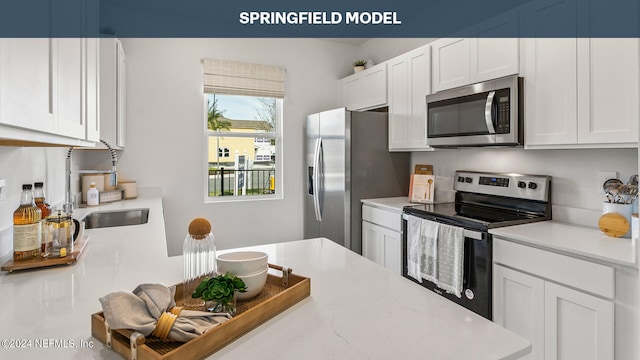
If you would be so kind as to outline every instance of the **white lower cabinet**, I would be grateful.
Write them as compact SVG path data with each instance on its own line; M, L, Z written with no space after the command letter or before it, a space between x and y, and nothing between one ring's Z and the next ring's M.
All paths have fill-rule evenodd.
M401 220L401 213L392 212L373 207L366 205L362 205L362 246L363 256L386 268L399 275L402 275Z
M494 265L494 321L508 329L530 340L532 344L532 352L522 359L532 360L571 359L613 359L614 347L614 306L613 302L563 286L499 265Z
M493 318L495 322L531 341L532 345L532 352L522 359L530 360L603 360L614 359L614 312L615 304L611 287L614 282L614 268L501 240L494 240L493 292ZM595 282L587 291L580 285L586 282ZM597 296L586 291L594 292Z

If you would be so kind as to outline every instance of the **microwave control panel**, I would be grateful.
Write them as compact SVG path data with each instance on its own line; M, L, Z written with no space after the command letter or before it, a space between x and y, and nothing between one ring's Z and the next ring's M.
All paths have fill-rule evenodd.
M511 111L510 106L510 93L509 89L501 89L496 91L495 96L495 101L497 104L497 119L495 129L497 134L508 134L510 131L510 115Z

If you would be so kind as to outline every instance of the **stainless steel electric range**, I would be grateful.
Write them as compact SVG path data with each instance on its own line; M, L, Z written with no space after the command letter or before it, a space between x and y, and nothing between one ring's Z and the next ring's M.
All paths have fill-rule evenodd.
M403 271L404 276L450 300L455 302L488 319L492 319L492 237L488 229L551 219L551 177L542 175L529 175L509 173L487 173L468 171L456 171L454 180L455 202L435 204L419 204L403 208L403 235L402 239ZM432 282L425 280L421 283L407 275L407 224L410 215L440 223L463 228L464 239L463 260L463 289L461 298L442 290Z

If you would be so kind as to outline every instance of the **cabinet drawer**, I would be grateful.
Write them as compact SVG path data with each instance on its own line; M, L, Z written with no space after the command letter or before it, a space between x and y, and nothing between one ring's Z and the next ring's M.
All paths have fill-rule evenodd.
M615 271L613 267L603 265L519 244L494 238L493 249L495 263L499 263L514 268L557 282L611 299L614 298Z
M402 232L401 225L401 213L397 213L365 205L362 205L362 220L370 222L390 229L398 232Z

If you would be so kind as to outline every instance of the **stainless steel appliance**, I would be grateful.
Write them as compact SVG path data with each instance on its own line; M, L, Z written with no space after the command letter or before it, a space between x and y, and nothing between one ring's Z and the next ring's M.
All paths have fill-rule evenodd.
M463 289L461 298L443 291L432 282L423 280L421 285L455 302L488 319L492 319L492 236L488 230L492 228L507 226L551 219L551 205L550 201L551 177L542 175L502 174L465 171L456 171L454 181L455 203L426 204L404 207L403 212L403 231L402 242L403 264L403 275L417 283L419 282L408 276L407 261L408 220L410 215L440 223L463 228L464 240L463 259Z
M489 81L443 91L427 96L427 144L434 147L491 146L517 146L523 144L522 88L523 78L514 75Z
M409 153L393 153L388 151L388 128L387 113L377 112L353 112L340 108L307 116L305 141L306 155L305 176L307 180L304 199L305 207L304 236L308 238L317 237L325 237L358 253L362 253L361 234L361 199L407 195L409 185L410 163Z

